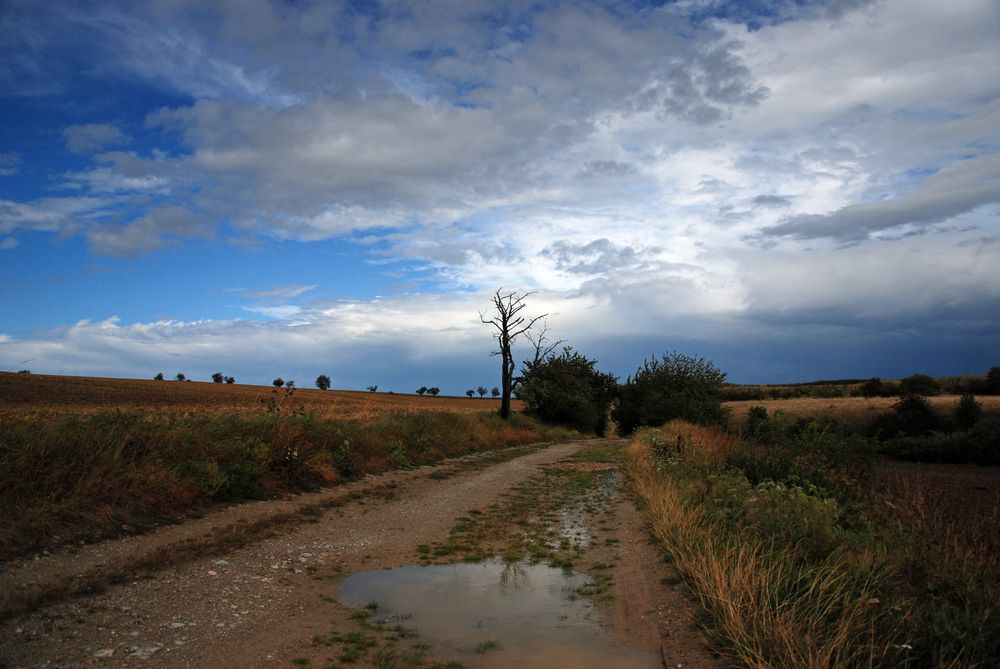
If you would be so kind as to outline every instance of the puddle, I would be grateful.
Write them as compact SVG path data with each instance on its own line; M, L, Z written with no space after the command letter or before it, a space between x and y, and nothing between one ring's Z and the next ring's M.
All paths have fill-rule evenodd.
M629 668L660 667L657 655L618 645L600 625L600 614L587 599L573 599L573 590L591 582L584 574L569 575L547 565L518 563L510 566L497 559L478 563L403 567L395 569L361 572L348 577L341 585L341 602L358 609L375 600L379 605L375 618L391 623L402 619L405 627L419 631L421 641L431 644L433 654L443 659L459 660L467 667L516 667L520 669L572 667ZM475 649L491 642L498 644L499 648L477 653Z

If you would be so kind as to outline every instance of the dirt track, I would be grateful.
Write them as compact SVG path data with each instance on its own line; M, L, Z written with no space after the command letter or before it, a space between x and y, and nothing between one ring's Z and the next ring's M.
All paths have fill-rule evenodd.
M79 584L92 586L118 581L99 594L66 596L64 600L0 623L0 667L43 666L243 667L264 666L342 666L311 640L331 628L348 629L358 618L336 601L339 583L352 572L417 563L420 548L445 539L458 516L502 501L512 488L579 451L583 442L544 447L499 463L474 456L431 467L392 473L289 500L253 503L223 509L204 518L142 536L92 545L4 565L0 574L0 601L4 608L47 592L63 595ZM664 585L675 580L642 528L641 517L620 490L614 497L599 531L602 541L587 557L613 561L612 598L598 606L617 640L632 647L662 653L666 667L720 666L704 648L691 622L691 607L677 587ZM370 666L371 658L363 657L351 666Z

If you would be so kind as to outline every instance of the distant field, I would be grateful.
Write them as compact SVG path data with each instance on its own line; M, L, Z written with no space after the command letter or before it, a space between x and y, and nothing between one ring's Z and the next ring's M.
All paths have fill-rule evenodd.
M739 423L744 423L749 408L757 406L765 407L770 415L779 410L791 419L825 416L849 425L857 425L868 422L878 415L889 411L899 398L895 397L878 398L844 397L842 398L801 398L729 401L724 404L732 411L733 420ZM941 395L928 398L937 411L946 414L952 411L960 398L955 395ZM991 413L1000 413L1000 396L981 396L976 399L982 404L985 411Z
M285 389L253 385L123 379L109 378L0 373L0 415L30 411L50 412L71 409L76 412L97 410L157 408L187 412L192 411L213 413L262 410L272 398L304 408L322 418L361 420L378 417L388 413L409 412L424 410L470 412L499 409L499 400L448 396L419 396L415 394L397 394L296 388L291 397L285 400ZM513 409L520 409L520 402L512 400Z

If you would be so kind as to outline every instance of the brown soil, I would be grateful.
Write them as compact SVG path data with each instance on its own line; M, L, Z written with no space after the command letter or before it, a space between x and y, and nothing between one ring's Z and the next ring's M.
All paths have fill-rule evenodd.
M419 547L445 538L458 515L496 503L513 486L574 454L584 442L547 446L501 463L475 456L431 467L391 473L291 499L231 506L207 516L145 535L58 551L3 565L0 574L0 609L38 608L0 622L0 667L69 666L218 667L327 666L332 651L312 642L314 636L350 630L359 623L336 599L340 582L351 572L413 564ZM624 493L618 493L612 521L592 530L615 554L613 600L602 605L606 622L623 643L646 650L661 649L666 666L722 666L709 654L692 622L692 607L643 527L638 513ZM370 666L368 656L351 666ZM40 597L51 599L40 607Z

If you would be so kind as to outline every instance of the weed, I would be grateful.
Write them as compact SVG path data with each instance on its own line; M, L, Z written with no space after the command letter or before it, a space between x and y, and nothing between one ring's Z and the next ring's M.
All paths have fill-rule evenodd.
M499 650L501 647L500 643L494 640L490 640L479 643L474 649L474 652L478 654L484 654L495 650Z

